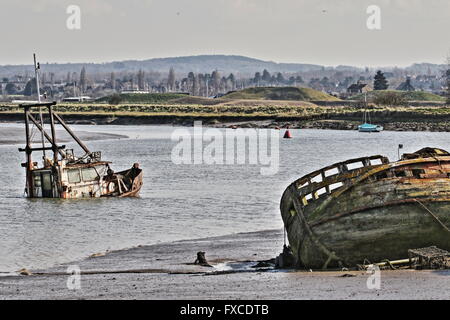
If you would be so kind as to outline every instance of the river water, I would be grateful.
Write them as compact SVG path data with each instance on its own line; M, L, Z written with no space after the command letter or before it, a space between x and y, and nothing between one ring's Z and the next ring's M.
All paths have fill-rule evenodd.
M310 130L291 130L294 139L279 139L279 172L274 175L261 175L259 165L248 164L238 165L202 165L174 164L171 159L172 150L178 142L171 140L171 133L177 128L166 126L92 126L72 126L75 131L103 132L126 135L128 139L96 141L87 142L92 151L101 150L105 159L113 162L113 168L117 171L129 168L135 162L139 162L145 173L144 186L139 199L49 200L26 199L23 194L25 178L24 169L19 166L24 160L24 154L17 151L18 145L0 145L0 272L8 272L24 268L44 268L80 259L95 253L163 242L269 229L282 228L282 223L279 213L279 200L283 191L292 181L309 172L332 163L356 157L379 154L386 155L392 160L397 160L397 145L404 144L403 152L412 152L426 146L438 147L450 150L450 133L412 132L385 132L373 134L365 134L354 131ZM22 127L18 124L0 124L0 126Z

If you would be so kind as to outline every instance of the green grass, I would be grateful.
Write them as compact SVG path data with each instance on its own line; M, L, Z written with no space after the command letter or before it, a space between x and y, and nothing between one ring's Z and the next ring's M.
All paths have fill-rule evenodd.
M312 89L308 88L292 87L259 87L255 88L249 88L239 91L228 94L221 98L228 99L233 99L276 100L310 101L339 101L339 99L325 93Z
M120 100L121 100L120 104L127 103L168 103L178 99L186 97L186 94L166 93L128 93L126 94L119 94ZM96 100L96 102L103 102L107 103L112 96L107 96Z
M256 100L299 101L339 101L339 99L319 91L308 88L288 87L260 87L256 88L250 88L228 94L219 99L214 99L174 93L165 93L119 94L120 100L119 104L193 104L214 105L233 100ZM96 100L96 103L109 103L111 96L107 96Z
M302 116L317 115L332 112L343 112L345 109L339 108L319 107L311 103L295 104L291 105L287 104L258 104L252 101L253 105L239 105L231 104L209 105L191 105L169 104L121 104L117 105L77 103L72 104L68 103L55 105L54 109L56 112L64 114L85 114L131 115L140 115L144 116L159 115L176 115L221 116L225 115L244 116L270 116L274 117L283 116ZM5 113L19 113L24 112L16 106L8 105L0 106L0 112ZM32 111L37 112L37 109ZM352 108L347 110L354 110Z
M446 101L445 97L440 96L430 93L422 91L409 91L387 90L375 90L367 93L367 97L371 102L378 97L388 94L394 94L398 95L403 99L407 101L418 101L439 102L444 102ZM364 100L364 94L360 94L349 98L349 100Z
M122 104L118 105L78 103L59 104L53 108L63 116L68 115L115 117L125 116L140 117L156 117L193 118L197 117L201 118L218 119L226 117L240 119L297 119L301 120L320 119L362 119L363 108L355 106L319 106L306 102L298 103L280 100L278 105L271 101L259 100L238 100L239 102L248 101L250 105L223 104L209 105L155 104ZM434 121L438 119L446 119L450 114L450 107L438 107L434 106L424 107L397 106L393 107L369 105L369 109L373 118L403 121L422 119L429 121ZM11 105L0 105L0 114L22 114L24 109ZM37 109L32 110L37 113Z

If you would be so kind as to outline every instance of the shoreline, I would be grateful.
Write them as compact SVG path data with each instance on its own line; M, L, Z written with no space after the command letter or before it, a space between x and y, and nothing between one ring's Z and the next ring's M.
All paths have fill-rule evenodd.
M280 253L283 245L283 232L279 230L267 230L258 232L240 233L223 236L178 241L147 246L142 246L95 255L80 261L59 266L28 276L5 276L0 278L0 299L176 299L328 299L449 299L450 270L415 271L409 270L381 271L381 290L371 290L367 288L367 280L370 275L363 271L330 271L268 270L264 268L252 268L260 261L271 259ZM80 290L68 290L67 283L71 274L67 272L67 266L79 266L81 273ZM206 257L212 268L192 264L198 251L206 251Z
M24 129L17 128L11 127L0 127L0 145L16 145L25 143L25 134ZM129 137L125 135L114 134L105 132L100 132L78 131L77 134L80 139L84 141L96 141L109 140L124 139L128 139ZM72 141L70 135L64 131L60 130L56 130L57 138L58 143L66 143ZM40 134L35 135L40 137Z
M292 118L285 119L269 118L260 116L238 117L220 116L222 117L199 116L195 117L191 116L169 116L165 115L161 116L135 116L125 115L112 118L108 115L103 115L72 114L68 115L63 115L69 125L100 125L104 126L113 125L146 125L179 126L192 127L195 121L202 121L204 127L223 128L249 128L272 129L282 129L288 126L292 129L346 130L355 131L362 122L354 119L322 119L304 120ZM376 121L371 122L384 126L384 131L388 131L431 132L450 132L450 118L442 121L410 121L396 122ZM0 123L22 123L22 120L14 114L7 115L0 113ZM104 133L112 138L127 138L126 136ZM104 140L97 138L93 138L86 135L82 140ZM102 133L94 133L99 135Z
M364 107L357 101L312 101L274 100L248 100L244 99L218 100L214 99L208 102L187 100L162 103L126 103L115 105L100 103L61 103L54 108L65 120L69 124L110 125L149 125L192 126L195 121L202 121L205 127L228 128L264 128L273 129L289 127L293 129L313 129L356 130L368 114L370 123L383 126L386 131L413 131L450 132L450 106L444 102L422 101L410 101L404 105L378 105L370 104ZM11 104L0 104L0 122L23 122L23 111Z

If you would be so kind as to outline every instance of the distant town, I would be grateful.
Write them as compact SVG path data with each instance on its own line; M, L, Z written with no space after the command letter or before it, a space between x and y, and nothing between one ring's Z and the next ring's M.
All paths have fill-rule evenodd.
M170 58L154 67L148 63L135 63L127 68L127 64L111 63L111 72L104 65L90 64L68 64L64 65L50 64L41 64L40 83L41 93L45 98L57 101L75 102L80 101L87 102L121 93L182 93L186 95L217 98L231 92L254 87L302 87L314 89L342 99L348 99L359 94L375 90L421 91L444 97L447 95L447 84L448 78L446 65L426 64L419 64L404 68L393 67L389 68L361 68L341 66L335 67L270 63L244 57L235 57L230 61L228 55L221 61L219 56L204 56L204 64L199 67L199 62L191 63L195 57ZM33 68L29 66L2 66L0 70L0 101L9 102L16 100L30 99L37 94ZM187 71L190 65L193 71ZM216 62L218 68L213 67ZM208 57L213 60L208 62ZM183 64L183 59L188 62ZM211 68L209 72L204 70Z

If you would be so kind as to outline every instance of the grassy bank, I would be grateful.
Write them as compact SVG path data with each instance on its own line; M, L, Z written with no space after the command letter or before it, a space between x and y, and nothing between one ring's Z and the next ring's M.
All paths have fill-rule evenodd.
M229 99L251 99L274 100L286 100L309 101L339 101L340 99L322 92L312 89L308 88L294 87L257 87L255 88L250 88L228 94L223 97Z
M127 104L117 105L95 104L59 104L53 108L57 112L65 114L104 115L118 116L122 115L145 116L169 115L184 116L237 116L235 117L245 116L288 117L301 119L305 117L334 118L343 118L362 115L366 110L371 113L372 119L380 121L388 121L394 118L400 120L403 116L405 120L412 118L432 118L450 115L450 108L444 105L427 107L415 107L403 106L399 107L377 106L370 106L366 109L352 105L332 106L318 106L314 104L305 102L294 103L270 102L266 103L234 104L225 103L217 105L174 105L152 104ZM0 105L0 114L23 113L22 109L16 106L10 105Z
M105 103L63 103L55 106L55 111L61 113L66 120L73 122L80 121L101 124L175 124L188 125L198 119L210 124L225 125L235 122L254 122L250 126L263 126L256 121L266 121L265 126L274 127L288 123L295 127L307 127L345 129L352 129L362 122L364 111L369 111L373 123L381 124L389 127L389 124L395 124L395 128L413 130L450 131L450 108L441 102L427 103L403 106L378 106L370 103L366 110L357 104L344 101L335 101L330 105L326 103L322 105L306 101L284 100L246 99L211 99L186 96L176 98L177 103L131 103L112 105ZM0 121L23 121L23 109L13 105L0 105ZM191 102L202 102L204 99L208 104Z
M387 96L394 97L399 100L405 103L413 101L434 102L445 102L447 98L427 92L419 91L409 91L387 90L378 90L376 91L371 91L367 93L367 98L369 102L375 102L379 100L383 100ZM360 94L354 96L349 99L353 100L364 100L364 94Z

